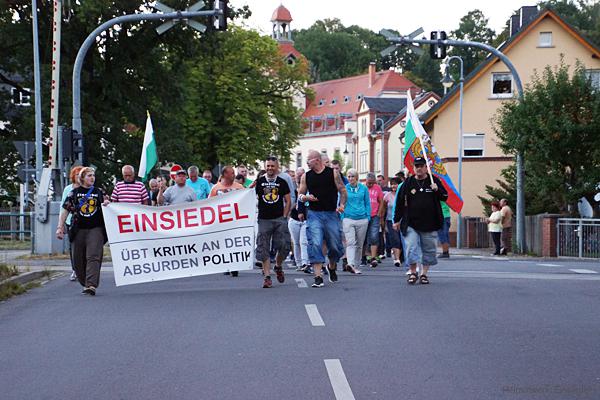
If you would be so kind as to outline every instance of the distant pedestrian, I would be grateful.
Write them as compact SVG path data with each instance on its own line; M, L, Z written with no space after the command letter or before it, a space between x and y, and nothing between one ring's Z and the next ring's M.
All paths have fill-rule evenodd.
M338 280L336 271L337 263L344 252L341 235L341 224L338 213L344 213L347 197L347 193L339 174L325 165L318 151L310 150L307 157L307 163L310 170L303 175L298 192L299 201L308 202L307 231L309 259L313 265L315 276L313 287L319 288L324 286L321 272L325 259L322 248L323 240L327 244L329 263L329 278L332 283ZM339 207L338 202L339 193Z
M189 177L186 181L186 186L192 188L196 195L196 199L200 200L208 198L211 189L209 184L207 180L199 176L199 170L197 166L192 165L188 169L188 175Z
M500 203L497 201L492 201L491 206L492 212L489 218L487 218L488 230L491 234L495 249L494 253L492 255L501 255L501 245L502 223L502 217Z
M248 178L248 170L246 166L244 165L238 165L237 170L237 175L241 175L243 176L245 180L243 184L242 185L246 188L247 188L251 185L253 181L252 180Z
M404 256L404 251L403 238L399 231L393 229L394 210L396 198L398 191L400 181L395 177L390 180L391 186L391 190L384 195L384 203L386 210L385 227L386 243L390 246L394 264L397 267L402 267Z
M258 232L257 239L256 260L262 264L264 279L262 288L269 288L273 285L270 274L270 251L272 246L277 254L274 268L278 282L283 283L285 279L283 268L283 262L290 250L290 236L287 219L291 208L290 191L288 184L277 173L279 167L277 157L268 157L265 162L266 174L256 181L255 190L258 200Z
M63 239L65 232L64 227L68 214L73 214L72 225L69 231L69 237L72 247L73 263L79 283L84 287L82 293L92 296L96 294L96 290L99 285L100 271L103 258L103 247L106 240L106 233L101 206L109 203L108 196L100 189L94 186L95 180L95 170L89 167L85 167L80 171L79 178L80 186L72 190L63 204L56 235L58 239Z
M65 187L62 196L61 200L61 204L65 204L64 203L71 191L79 187L80 186L79 179L79 174L84 166L76 166L71 169L69 176L71 183ZM72 251L72 247L69 241L69 248L71 264L72 268L72 272L69 279L72 281L76 281L77 279L76 271L73 262ZM65 222L67 231L70 229L71 225L72 218L72 214L70 212L67 217Z
M354 274L359 274L362 272L358 269L362 256L364 243L367 232L369 221L371 217L371 204L367 187L358 181L358 172L353 168L348 171L348 178L349 182L346 186L347 196L347 201L342 221L344 236L346 240L346 255L347 263L346 270Z
M501 199L500 203L501 209L502 221L501 250L501 255L507 255L508 252L512 252L512 226L513 212L509 205L507 199Z
M308 245L306 229L306 206L302 201L297 201L292 204L292 208L290 212L290 218L288 221L288 226L292 240L294 261L298 271L306 272L310 272L310 262L308 258ZM304 168L299 168L295 171L296 183L296 187L298 187L302 176L304 175ZM296 198L297 196L297 188L296 191Z
M442 254L439 255L438 258L450 258L449 252L450 242L449 235L449 231L451 224L451 215L449 206L444 202L442 200L441 205L443 216L443 224L442 228L438 232L438 239L441 245L442 249Z
M399 229L404 236L406 248L406 261L410 267L410 273L408 279L408 284L414 284L418 280L423 284L429 284L428 273L429 267L437 264L437 232L443 225L443 216L440 201L447 201L448 195L439 178L429 175L425 159L417 156L414 160L415 175L410 177L404 182L396 199L394 222L394 229ZM422 264L421 277L417 275L416 269L418 262Z
M197 197L196 192L190 187L186 185L187 176L186 171L182 169L177 171L175 178L175 185L166 188L164 181L163 181L159 189L157 200L159 205L172 205L196 201Z
M388 192L392 189L387 185L387 182L385 178L382 174L378 174L376 178L377 178L377 183L381 188L383 192Z
M345 185L347 185L349 182L350 181L346 178L341 169L341 164L339 160L335 159L331 161L331 167L339 173L341 177L344 184Z
M111 200L113 202L127 203L149 205L150 203L148 191L143 183L135 180L135 170L133 166L129 165L122 166L122 173L123 181L117 182L112 193Z
M208 169L207 169L203 171L203 173L202 177L207 180L211 189L214 186L213 177L212 171Z
M235 172L232 166L223 167L221 176L218 182L213 187L210 193L209 197L213 197L221 195L235 190L244 189L244 186L236 182L235 181Z
M223 167L219 181L215 184L211 190L209 197L221 196L232 191L244 189L244 186L236 182L235 181L235 171L233 166L228 165ZM233 277L237 277L240 271L234 270L236 271L225 272L225 275L230 275Z
M366 178L366 185L368 189L371 205L371 212L367 234L367 261L373 269L378 266L379 260L378 252L380 237L379 238L381 227L383 224L383 216L385 211L385 207L383 203L383 192L380 186L376 182L376 177L374 173L368 172Z
M149 195L150 205L155 206L157 205L157 198L159 190L159 183L158 179L154 178L151 178L149 182Z

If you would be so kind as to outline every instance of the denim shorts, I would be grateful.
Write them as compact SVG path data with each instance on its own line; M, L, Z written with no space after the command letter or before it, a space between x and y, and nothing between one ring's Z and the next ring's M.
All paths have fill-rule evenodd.
M393 229L393 221L387 219L386 224L386 244L391 248L401 249L402 248L401 239L401 234L400 232Z
M325 263L325 258L323 252L323 241L327 246L329 262L338 262L344 253L344 248L342 242L342 231L340 219L336 211L316 211L308 210L307 217L307 226L308 256L310 263Z
M450 242L449 237L449 231L451 224L451 217L447 217L443 219L443 224L442 228L438 231L438 239L440 243L448 243Z
M409 226L407 230L407 234L404 236L406 248L406 263L409 265L419 263L428 266L436 265L438 263L436 254L437 248L437 231L427 232L421 232L416 230Z
M380 218L376 215L369 220L368 228L367 233L367 245L372 246L379 245Z

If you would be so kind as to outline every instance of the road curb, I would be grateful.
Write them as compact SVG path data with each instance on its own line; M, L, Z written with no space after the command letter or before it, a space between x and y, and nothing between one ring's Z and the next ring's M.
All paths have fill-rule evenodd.
M26 272L2 281L0 281L0 287L10 283L15 283L23 285L32 281L43 278L49 274L45 271L34 271L30 272Z

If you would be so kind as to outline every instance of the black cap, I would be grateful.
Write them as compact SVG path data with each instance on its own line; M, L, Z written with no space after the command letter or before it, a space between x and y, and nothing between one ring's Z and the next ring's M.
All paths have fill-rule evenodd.
M419 165L426 165L426 161L425 158L421 157L416 157L413 164L416 166Z
M182 174L187 175L187 174L186 170L182 169L180 171L179 169L176 173L176 175Z

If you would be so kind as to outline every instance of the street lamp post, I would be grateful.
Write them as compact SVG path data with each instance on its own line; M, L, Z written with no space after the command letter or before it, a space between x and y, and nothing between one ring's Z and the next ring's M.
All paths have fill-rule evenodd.
M385 145L384 143L385 139L385 135L384 122L382 118L376 117L375 120L375 133L381 133L381 147L380 145L381 154L380 159L381 157L381 164L380 169L381 173L384 177L385 180L386 176L386 175L384 171L384 163L385 157L384 153ZM378 123L376 122L380 121L380 131L377 130Z
M462 198L462 170L463 148L463 95L464 77L463 72L464 66L462 58L458 56L452 56L446 59L445 77L442 79L442 83L447 90L452 86L453 81L449 74L449 68L451 60L456 60L460 61L459 96L459 127L458 150L458 193ZM457 220L457 248L461 249L462 229L462 213L459 213Z

